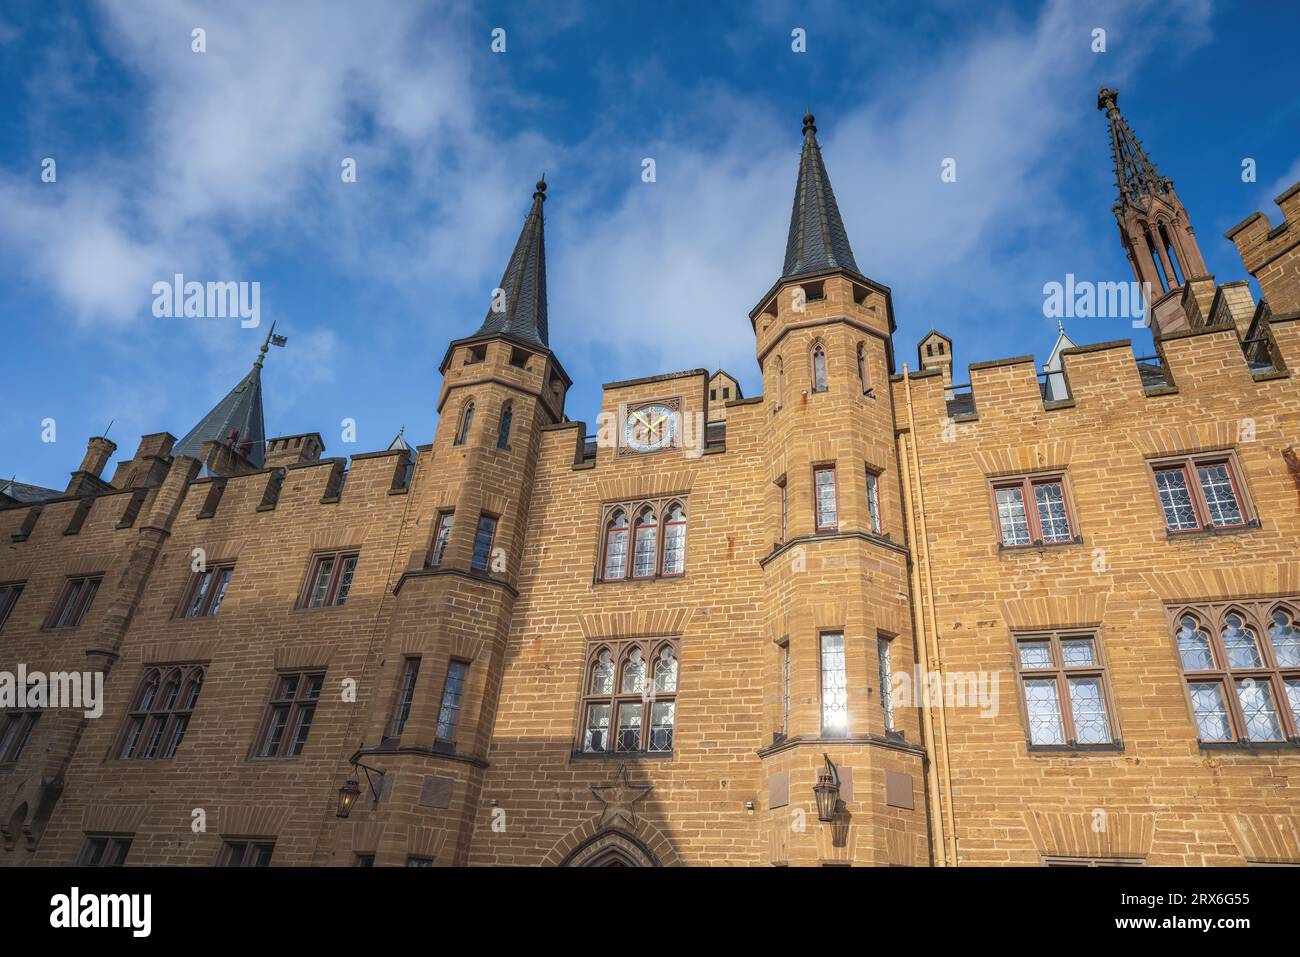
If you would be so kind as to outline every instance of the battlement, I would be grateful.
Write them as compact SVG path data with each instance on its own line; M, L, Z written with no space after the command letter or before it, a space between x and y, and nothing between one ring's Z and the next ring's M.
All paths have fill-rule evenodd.
M1285 321L1270 324L1269 333L1279 362L1262 365L1249 361L1232 316L1231 291L1227 298L1215 297L1221 322L1166 335L1158 340L1154 356L1135 357L1131 340L1116 340L1061 350L1066 399L1048 400L1043 380L1048 373L1039 372L1032 354L970 364L968 384L953 386L951 396L939 369L909 373L912 401L918 421L969 422L1008 424L1029 421L1034 414L1051 414L1077 409L1095 417L1136 402L1159 403L1162 397L1186 392L1226 392L1266 388L1266 383L1290 375L1285 371L1300 359L1300 323ZM891 376L896 408L907 408L902 375Z
M1300 183L1297 183L1274 199L1283 213L1283 221L1275 228L1262 212L1256 212L1228 231L1225 236L1234 243L1245 267L1258 280L1263 295L1275 316L1300 311Z

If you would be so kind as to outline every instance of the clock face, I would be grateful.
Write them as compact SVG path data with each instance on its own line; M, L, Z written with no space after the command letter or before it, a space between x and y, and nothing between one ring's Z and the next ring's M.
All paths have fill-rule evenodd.
M650 404L629 412L624 428L624 443L627 448L639 452L649 452L678 446L678 417L675 410L663 404Z

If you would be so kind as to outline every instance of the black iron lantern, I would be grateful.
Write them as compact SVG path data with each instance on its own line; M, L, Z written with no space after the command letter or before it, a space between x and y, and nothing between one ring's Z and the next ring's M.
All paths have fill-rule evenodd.
M347 818L361 793L358 780L354 777L348 780L339 790L338 806L336 814L338 818ZM382 770L370 767L353 759L352 766L354 771L358 768L365 772L369 789L373 798L373 807L377 807L380 800L380 791L375 782L373 775L377 775L381 784L386 773Z
M838 770L827 754L823 754L826 769L819 771L817 782L813 789L815 794L818 812L818 821L825 823L832 822L839 803L840 785Z
M359 782L354 778L347 781L339 790L337 817L346 819L360 794Z

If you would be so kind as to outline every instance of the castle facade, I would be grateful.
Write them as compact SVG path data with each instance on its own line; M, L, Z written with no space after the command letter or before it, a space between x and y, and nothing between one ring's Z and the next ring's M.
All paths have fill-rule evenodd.
M564 412L570 381L548 336L542 182L482 327L446 348L434 442L330 459L319 434L266 437L262 409L263 358L188 435L152 434L106 478L115 443L96 436L64 491L9 484L0 498L0 672L105 676L101 714L12 694L0 716L0 865L621 865L1300 865L1300 393L1288 370L1300 367L1300 183L1278 197L1280 225L1257 212L1228 233L1262 293L1208 275L1187 211L1129 128L1111 89L1097 100L1111 133L1121 245L1148 297L1156 355L1136 360L1129 340L1077 346L1063 337L1042 373L1031 355L970 365L968 384L953 382L953 339L932 331L919 345L916 365L896 361L891 289L859 271L808 115L783 269L750 314L763 394L746 398L726 371L692 370L606 384L595 434Z

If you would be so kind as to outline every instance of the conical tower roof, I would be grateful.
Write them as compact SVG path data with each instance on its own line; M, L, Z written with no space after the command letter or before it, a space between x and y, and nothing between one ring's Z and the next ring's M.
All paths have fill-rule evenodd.
M838 268L859 273L820 151L813 114L809 113L803 117L803 146L787 242L782 280Z

